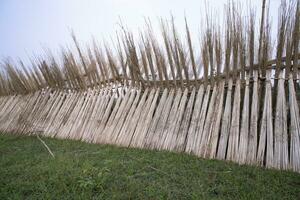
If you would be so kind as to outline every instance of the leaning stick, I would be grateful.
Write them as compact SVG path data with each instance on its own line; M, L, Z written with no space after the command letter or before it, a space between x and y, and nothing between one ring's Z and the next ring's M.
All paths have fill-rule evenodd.
M50 155L54 158L55 158L54 154L53 153L46 143L40 138L38 134L37 133L37 137L46 148Z
M290 161L291 169L294 171L300 172L300 124L299 107L297 102L294 84L292 74L290 74L289 77L289 95L290 117L291 121L290 122L290 133L291 137L290 142Z
M247 74L246 75L245 90L244 95L243 108L241 126L241 130L239 142L239 147L238 160L239 164L246 164L248 146L249 138L249 111L250 113L249 106L250 108L249 99L249 78Z

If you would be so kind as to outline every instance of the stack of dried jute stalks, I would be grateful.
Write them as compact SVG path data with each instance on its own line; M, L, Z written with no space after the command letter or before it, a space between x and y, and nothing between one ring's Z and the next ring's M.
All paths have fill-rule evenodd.
M262 14L258 30L253 9L247 17L238 12L239 7L232 3L226 7L224 31L211 20L207 20L206 29L201 37L201 47L197 57L187 23L186 24L186 40L181 40L173 22L161 21L162 39L163 43L160 45L152 30L150 22L146 31L140 34L140 40L135 40L132 34L124 29L117 41L116 50L112 50L106 45L103 49L95 42L85 50L81 48L74 35L72 36L76 46L76 53L65 49L62 53L62 60L58 61L49 53L47 58L38 58L33 61L32 66L27 67L21 62L17 65L10 61L4 60L0 78L0 132L27 135L39 134L49 137L80 140L93 143L110 144L129 147L165 150L190 153L200 157L233 161L242 164L260 165L266 167L300 172L300 166L299 59L300 4L298 0L287 3L283 1L280 8L277 44L271 45L271 30L266 2L263 0ZM272 55L277 56L272 60Z

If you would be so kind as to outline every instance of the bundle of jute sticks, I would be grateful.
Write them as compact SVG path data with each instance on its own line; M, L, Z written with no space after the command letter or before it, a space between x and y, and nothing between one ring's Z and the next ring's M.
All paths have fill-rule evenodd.
M205 158L227 160L243 164L258 165L273 168L300 172L300 163L299 68L300 1L282 2L280 7L277 44L271 45L270 26L266 1L262 2L262 14L257 33L254 11L250 10L249 14L246 18L239 12L238 6L232 3L226 7L224 32L211 20L207 20L206 29L201 39L200 57L196 56L189 28L186 21L186 40L180 39L173 20L169 23L161 20L162 46L152 31L151 23L147 22L147 30L140 34L140 40L136 41L131 33L123 29L117 40L115 52L106 45L102 48L94 42L86 51L81 48L74 35L72 35L76 49L76 54L69 50L62 50L62 60L58 61L49 52L46 58L38 58L32 61L32 66L27 67L21 62L17 65L8 60L3 61L3 69L0 74L0 133L27 135L36 134L51 137L79 140L93 143L110 144L127 147L154 149L189 153ZM271 60L274 51L276 58Z

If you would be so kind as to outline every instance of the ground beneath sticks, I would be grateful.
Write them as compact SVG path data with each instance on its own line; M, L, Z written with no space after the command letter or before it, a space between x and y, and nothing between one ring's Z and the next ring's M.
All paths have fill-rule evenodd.
M289 172L283 172L275 170L269 170L256 167L244 166L222 161L201 159L190 155L134 149L120 148L111 146L88 144L76 141L42 138L56 156L53 158L37 137L27 137L0 135L0 199L132 199L300 199L300 174Z

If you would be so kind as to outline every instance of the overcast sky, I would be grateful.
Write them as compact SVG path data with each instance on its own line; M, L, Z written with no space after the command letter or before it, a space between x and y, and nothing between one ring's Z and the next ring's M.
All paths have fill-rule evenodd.
M122 19L123 23L127 25L129 29L136 32L140 29L144 27L144 17L149 17L155 25L158 21L159 17L166 18L170 18L170 12L175 17L175 21L179 31L183 31L184 19L184 15L186 15L194 38L198 35L201 25L201 20L204 13L204 4L205 0L25 0L0 0L0 58L4 58L9 56L14 59L19 57L23 59L34 54L39 55L43 46L47 47L56 52L61 45L71 44L70 30L72 29L81 43L90 42L93 35L98 40L113 38L116 30L119 30L118 22ZM220 23L223 23L222 12L225 4L228 0L209 0L209 5L213 11L215 17L219 17ZM278 7L280 0L271 0L270 11L273 20L273 26L276 25ZM258 17L261 5L261 0L243 1L245 9L249 8L249 3L255 8L257 8Z

